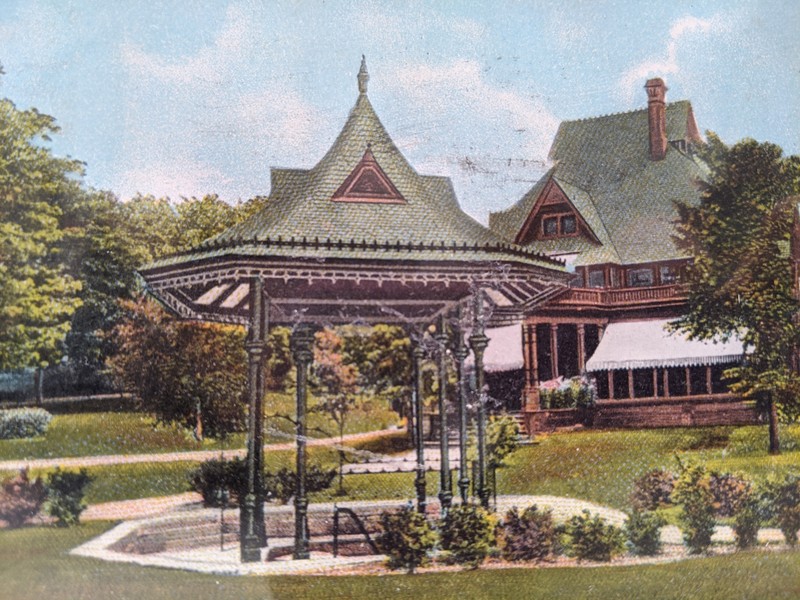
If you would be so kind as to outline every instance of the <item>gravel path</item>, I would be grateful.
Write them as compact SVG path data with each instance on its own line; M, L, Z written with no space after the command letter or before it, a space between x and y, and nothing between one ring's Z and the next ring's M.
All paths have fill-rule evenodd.
M15 460L0 461L0 470L15 471L26 468L34 469L59 467L64 468L70 468L122 464L145 463L159 463L185 461L199 462L219 457L221 450L204 450L197 451L142 454L109 455ZM396 433L398 429L387 429L369 432L345 435L343 441L348 442L369 440ZM336 445L340 441L338 437L329 438L309 439L307 446L325 446ZM268 444L263 447L265 452L295 449L294 441L284 443ZM242 457L246 455L246 449L224 450L225 457L230 458L236 456Z

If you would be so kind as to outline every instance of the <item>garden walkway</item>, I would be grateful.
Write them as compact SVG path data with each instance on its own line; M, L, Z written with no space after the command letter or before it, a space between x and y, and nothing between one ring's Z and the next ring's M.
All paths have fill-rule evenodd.
M0 471L15 471L26 468L33 469L61 467L70 468L139 463L162 463L186 461L199 462L220 457L220 450L203 450L198 451L140 454L109 455L15 460L0 461ZM398 429L387 429L375 431L345 435L344 442L365 441L397 433ZM264 452L293 450L296 446L294 441L281 443L268 444L264 445ZM307 446L333 446L340 442L339 436L330 438L309 439ZM246 456L246 449L224 450L224 457L229 458Z

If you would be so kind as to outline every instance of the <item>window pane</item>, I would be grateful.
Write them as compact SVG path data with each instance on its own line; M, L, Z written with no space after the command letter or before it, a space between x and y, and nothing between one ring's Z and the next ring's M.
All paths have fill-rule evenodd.
M677 282L678 278L677 271L674 267L670 266L661 266L660 269L660 276L662 284L671 284Z
M605 276L604 271L600 270L595 270L589 272L589 287L594 288L603 288L605 285Z
M639 269L628 271L628 285L631 287L637 287L653 285L653 270L648 268L646 269Z
M544 219L543 224L543 231L545 236L553 236L557 235L558 231L558 221L557 217L550 217Z
M561 233L566 235L567 234L574 234L577 229L576 217L573 215L566 215L561 218Z

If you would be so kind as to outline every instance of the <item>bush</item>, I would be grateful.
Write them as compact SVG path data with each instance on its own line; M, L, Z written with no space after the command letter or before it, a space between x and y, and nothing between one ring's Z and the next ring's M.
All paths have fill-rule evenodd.
M541 511L534 505L524 510L521 514L515 508L509 511L501 528L502 554L506 560L515 561L542 561L552 556L556 542L556 530L550 509Z
M683 467L682 471L676 483L672 497L675 502L681 505L682 509L679 518L684 541L691 554L698 554L706 551L711 544L711 537L715 528L714 505L714 498L710 488L710 480L702 466L696 465L688 465Z
M495 466L501 466L505 458L514 452L518 446L518 440L520 433L519 425L515 418L510 415L504 414L503 415L491 416L489 419L487 429L487 453L489 462Z
M190 475L190 487L202 495L204 505L208 507L217 507L221 505L220 491L225 490L229 498L239 505L247 491L247 470L246 461L241 458L234 458L230 460L212 459L203 463L194 471Z
M592 516L588 510L584 510L581 515L573 516L568 523L567 530L569 537L569 554L580 560L608 561L614 556L623 552L625 538L622 530L608 523L598 515Z
M596 390L593 382L581 376L565 380L561 377L540 384L539 391L542 408L550 409L587 408L593 406L596 400Z
M47 496L47 491L40 478L30 481L27 469L22 469L18 475L3 482L0 487L0 518L8 523L9 528L19 527L29 518L38 513Z
M740 507L741 503L745 501L750 491L750 483L744 479L729 473L711 473L709 480L710 490L714 499L714 506L716 515L720 517L730 517L737 513Z
M648 511L652 511L670 504L671 498L675 483L675 478L673 474L662 469L657 469L648 472L638 478L634 483L633 491L630 500L635 511L639 512Z
M483 562L495 540L494 531L494 525L488 513L480 506L473 504L461 504L451 507L440 526L441 547L449 553L455 563L465 565L471 568L476 568Z
M768 515L773 518L775 522L782 532L787 544L793 547L797 544L797 535L800 530L800 474L790 473L781 481L771 481L765 484L762 494L762 500L768 511Z
M92 479L84 468L77 472L62 471L58 468L48 476L47 484L48 498L48 511L50 515L56 517L58 526L64 527L79 524L80 513L87 507L83 502L86 488Z
M758 502L752 494L746 494L737 504L734 519L733 529L737 548L744 549L751 547L757 543L757 537L761 522L761 515Z
M264 479L264 490L267 499L278 499L281 504L285 504L295 495L296 485L296 473L288 468L284 468L274 474L266 473ZM306 492L309 494L325 490L331 485L337 473L336 468L327 470L314 465L306 469Z
M0 439L29 438L44 434L52 418L52 414L41 408L15 408L17 409L0 410Z
M381 514L381 525L383 530L377 540L377 544L380 550L389 557L387 564L390 569L407 569L409 573L413 573L415 569L425 563L429 554L435 547L437 540L436 534L423 514L416 511L409 507L405 507L399 511L386 511Z
M657 513L648 511L635 511L629 515L625 523L624 529L628 540L628 544L632 554L639 555L652 556L661 552L661 528L666 524L666 520L662 516Z

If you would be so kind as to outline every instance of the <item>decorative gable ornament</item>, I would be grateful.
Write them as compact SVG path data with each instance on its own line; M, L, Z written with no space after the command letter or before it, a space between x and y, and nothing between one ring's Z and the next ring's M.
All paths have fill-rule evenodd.
M368 143L367 148L362 158L350 174L332 196L332 201L403 204L407 202L382 169L376 160Z

